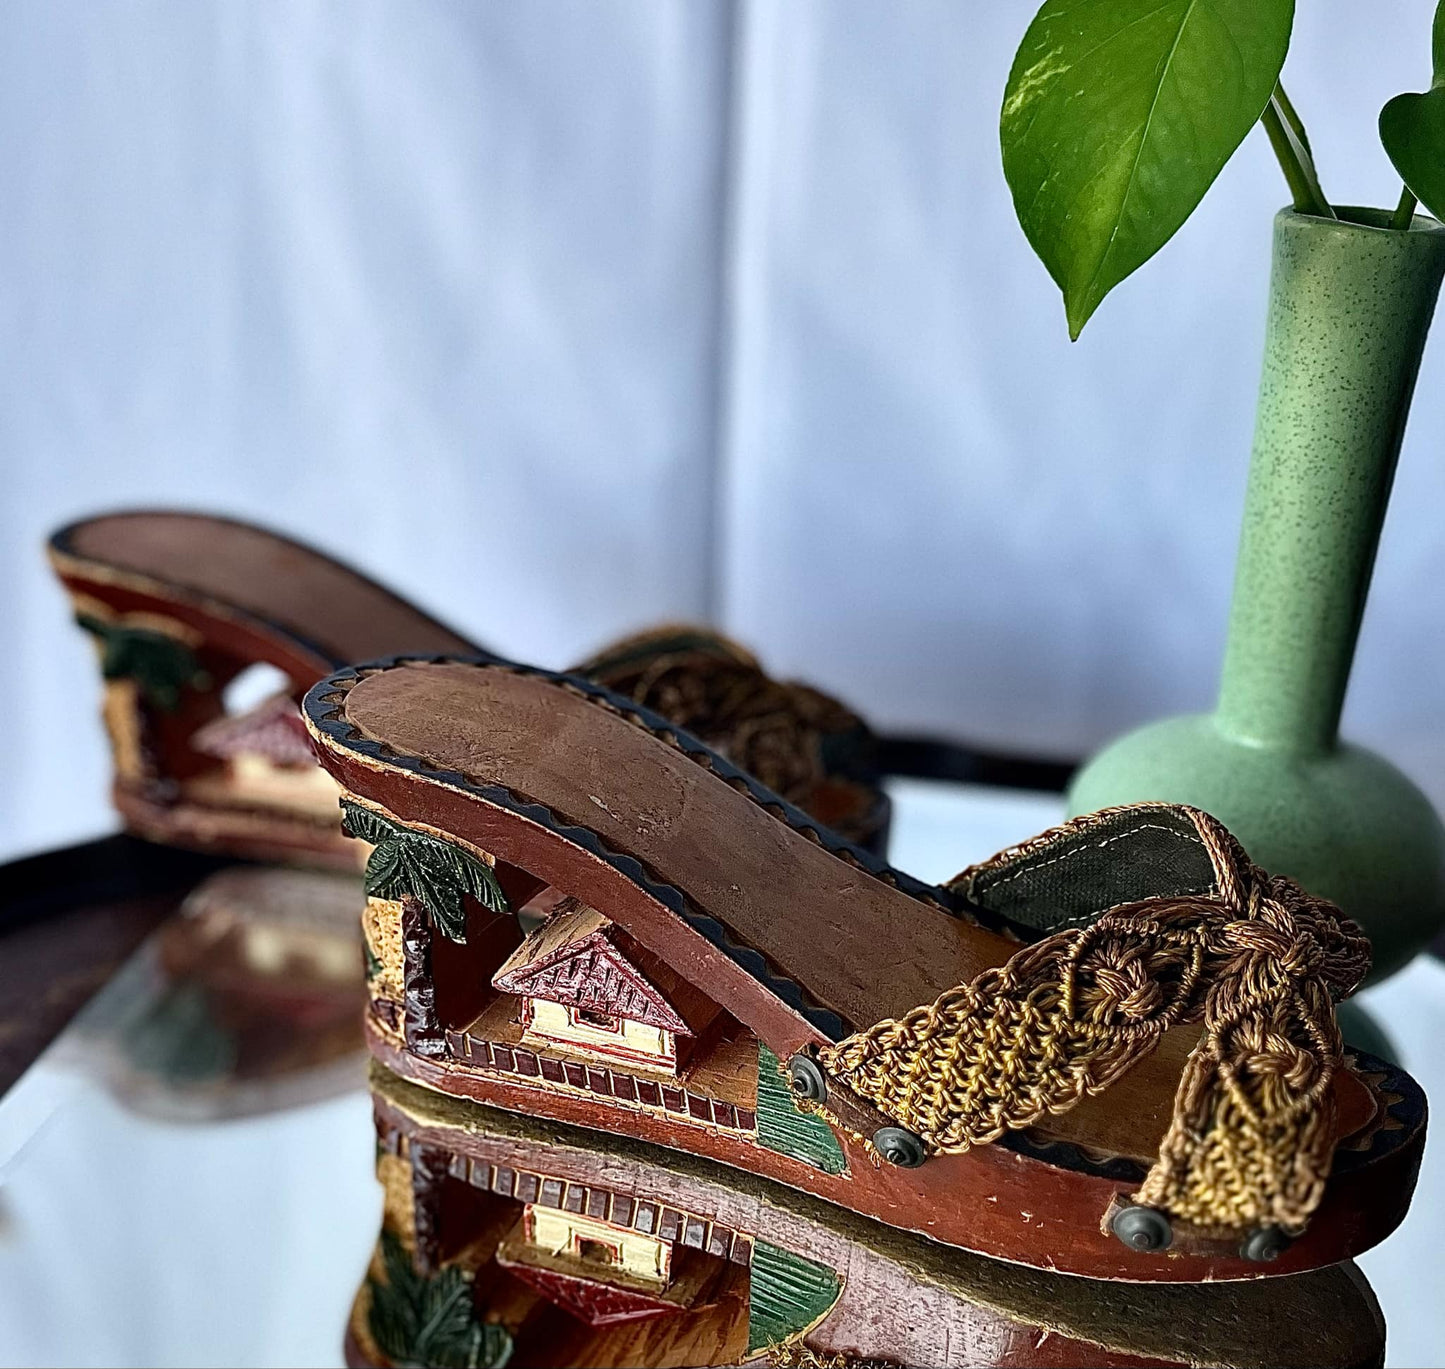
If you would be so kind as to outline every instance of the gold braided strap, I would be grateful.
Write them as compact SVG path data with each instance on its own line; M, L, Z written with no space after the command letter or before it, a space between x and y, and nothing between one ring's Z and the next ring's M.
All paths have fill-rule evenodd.
M1272 1224L1297 1233L1321 1198L1334 1143L1333 1077L1343 1055L1332 1003L1355 989L1370 964L1368 941L1333 905L1252 866L1227 831L1206 814L1192 814L1214 862L1217 882L1212 893L1137 901L1106 912L1090 925L1050 935L926 1005L819 1051L824 1069L940 1152L961 1152L1064 1110L1106 1088L1153 1050L1168 1027L1202 1020L1205 1032L1186 1065L1160 1154L1134 1199L1219 1235Z

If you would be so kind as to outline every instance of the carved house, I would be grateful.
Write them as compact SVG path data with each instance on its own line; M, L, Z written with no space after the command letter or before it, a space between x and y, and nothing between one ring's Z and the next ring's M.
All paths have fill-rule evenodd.
M521 999L522 1043L605 1061L626 1067L674 1075L718 1010L700 992L593 909L574 899L563 899L542 925L529 934L498 971L492 980L495 989Z
M675 1280L674 1242L599 1218L527 1202L517 1225L497 1249L496 1263L553 1303L591 1326L605 1326L684 1311L696 1302L701 1282L689 1265L687 1279Z
M763 1147L836 1175L846 1171L845 1157L826 1121L797 1107L786 1075L773 1053L709 995L709 985L692 983L598 910L511 866L404 825L375 810L343 800L347 831L374 846L367 864L364 929L373 1042L383 1063L405 1070L411 1058L444 1073L447 1089L510 1108L532 1109L518 1090L545 1090L584 1100L600 1121L613 1109L644 1112L668 1126L706 1129L734 1156L738 1145Z
M425 1324L436 1303L425 1304L426 1281L441 1278L472 1286L472 1317L495 1324L520 1361L532 1364L703 1363L718 1361L694 1347L732 1347L728 1364L742 1361L751 1324L754 1235L714 1217L715 1198L694 1204L664 1181L659 1192L629 1162L618 1169L601 1156L585 1158L582 1171L555 1152L523 1135L431 1126L380 1093L373 1094L377 1131L377 1172L385 1194L382 1247L390 1288L376 1282L377 1261L368 1277L370 1297L358 1306L371 1337ZM419 1344L391 1344L391 1363L474 1363L478 1360L424 1358ZM615 1358L619 1343L597 1338L597 1332L631 1323L626 1359ZM414 1316L374 1318L378 1295L391 1306L410 1300ZM376 1086L382 1091L410 1087L393 1078ZM769 1296L765 1252L761 1302ZM595 1351L609 1344L613 1355L600 1359Z
M215 791L210 797L290 809L332 820L340 791L336 784L316 762L297 705L289 694L280 692L243 713L222 716L199 728L190 741L192 750L224 763L221 775L195 779L189 787L194 791Z

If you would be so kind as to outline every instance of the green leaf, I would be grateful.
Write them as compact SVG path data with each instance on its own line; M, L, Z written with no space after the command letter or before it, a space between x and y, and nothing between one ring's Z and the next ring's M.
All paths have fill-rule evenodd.
M402 827L357 804L342 801L344 831L374 844L363 879L366 895L386 899L415 898L424 906L435 927L451 940L464 944L466 935L465 895L473 898L493 912L507 913L507 901L491 867L464 849L427 834Z
M1187 219L1269 102L1289 44L1295 0L1046 0L1024 36L1007 83L1000 123L1004 169L1024 233L1064 293L1069 330L1074 339L1107 293L1159 250Z
M140 1016L124 1025L120 1033L120 1043L131 1064L140 1071L172 1084L189 1085L226 1079L236 1067L239 1051L235 1034L222 1023L206 990L196 983L181 983L170 988Z
M182 689L188 686L203 688L209 684L209 677L201 669L193 652L182 642L156 631L108 622L82 613L76 617L77 624L97 638L102 650L101 666L103 678L107 680L133 679L147 703L163 712L173 712L179 707Z
M365 887L367 894L379 897L391 897L384 891L393 887L402 876L403 846L401 842L388 836L378 841L367 861L365 877Z
M420 1294L421 1276L416 1272L413 1261L405 1246L397 1235L389 1230L382 1230L382 1243L383 1263L387 1276L388 1286L406 1301L409 1309L414 1309Z
M758 1239L754 1246L750 1277L748 1340L749 1354L782 1344L812 1327L837 1302L843 1282L833 1269Z
M386 1282L370 1281L371 1301L369 1325L378 1346L394 1364L422 1369L504 1369L512 1354L512 1338L503 1326L478 1321L475 1310L472 1277L453 1265L426 1277L416 1272L410 1255L393 1232L382 1231L382 1251Z
M374 845L383 842L395 828L378 815L358 804L342 800L343 830L348 835L368 842Z
M777 1056L763 1043L759 1042L756 1120L757 1143L771 1151L800 1160L829 1174L846 1173L847 1162L832 1128L818 1115L800 1109Z
M1437 219L1445 219L1445 87L1437 87L1428 92L1398 95L1385 105L1379 117L1379 133L1386 152L1408 188Z
M1402 94L1389 101L1379 115L1379 133L1387 154L1410 191L1438 219L1445 220L1445 0L1436 10L1433 31L1433 84L1428 92Z

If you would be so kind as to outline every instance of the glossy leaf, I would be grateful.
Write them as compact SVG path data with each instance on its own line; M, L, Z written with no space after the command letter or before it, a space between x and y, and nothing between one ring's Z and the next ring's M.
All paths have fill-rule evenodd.
M1158 251L1183 224L1265 108L1276 85L1290 38L1295 0L1046 0L1024 37L1008 80L1000 123L1004 168L1024 233L1064 293L1070 335L1074 338L1108 292Z
M1411 192L1438 219L1445 219L1445 0L1441 1L1435 17L1433 36L1433 84L1429 92L1402 94L1389 101L1381 112L1379 126L1381 140L1396 169Z

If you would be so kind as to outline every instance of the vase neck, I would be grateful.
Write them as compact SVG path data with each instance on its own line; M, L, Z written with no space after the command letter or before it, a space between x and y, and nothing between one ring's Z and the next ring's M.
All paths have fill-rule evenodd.
M1307 754L1334 747L1355 646L1418 367L1445 266L1445 229L1393 232L1356 223L1319 220L1286 211L1276 219L1263 374L1216 722L1222 730L1243 740Z

